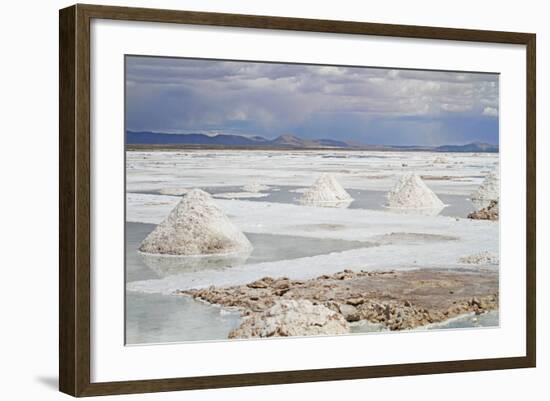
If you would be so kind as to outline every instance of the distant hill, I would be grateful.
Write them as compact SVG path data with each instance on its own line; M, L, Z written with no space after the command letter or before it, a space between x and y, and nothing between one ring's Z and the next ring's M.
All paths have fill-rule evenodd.
M174 145L182 145L186 144L193 145L213 145L236 146L253 146L266 141L264 138L258 137L252 138L236 135L219 135L211 136L203 134L175 134L148 132L139 132L127 131L126 138L126 143L129 144Z
M486 143L474 142L476 143L472 143L464 145L447 145L436 147L435 150L441 152L489 152L494 153L499 152L498 146L493 145Z
M446 152L499 152L498 146L485 143L474 143L463 145L447 145L435 147L423 146L366 145L330 139L304 139L288 134L282 135L272 140L259 136L250 137L228 134L208 135L196 133L186 134L174 134L143 131L139 132L126 131L126 145L174 146L191 146L202 147L211 146L233 148L301 149L335 148L340 149L395 151L423 151Z
M126 143L132 145L207 145L243 147L263 147L286 148L294 148L298 149L305 148L334 147L346 148L352 146L345 142L328 139L313 139L315 140L302 139L292 135L282 135L272 140L269 140L260 136L248 137L237 135L224 134L220 135L190 134L173 134L149 132L141 132L127 131L126 138Z

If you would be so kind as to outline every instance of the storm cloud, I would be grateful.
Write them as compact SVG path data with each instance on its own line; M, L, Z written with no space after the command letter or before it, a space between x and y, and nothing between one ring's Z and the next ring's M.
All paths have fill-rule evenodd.
M413 70L226 61L174 58L126 56L126 126L128 130L164 132L226 133L248 135L259 135L270 138L289 133L305 138L330 138L372 144L428 145L459 144L475 141L498 143L499 84L497 74Z

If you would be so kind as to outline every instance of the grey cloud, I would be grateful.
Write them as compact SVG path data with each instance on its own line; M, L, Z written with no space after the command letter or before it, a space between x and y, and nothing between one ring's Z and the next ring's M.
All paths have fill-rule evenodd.
M455 115L489 118L498 117L498 75L492 74L324 66L145 57L129 56L126 61L127 103L127 125L129 129L141 129L173 131L203 131L215 129L230 131L247 131L272 136L285 131L301 130L308 133L308 125L313 133L317 121L327 121L334 116L353 115L362 117L356 120L357 130L370 119L392 119L412 116L444 119ZM431 131L442 124L414 123ZM398 126L405 124L400 120Z

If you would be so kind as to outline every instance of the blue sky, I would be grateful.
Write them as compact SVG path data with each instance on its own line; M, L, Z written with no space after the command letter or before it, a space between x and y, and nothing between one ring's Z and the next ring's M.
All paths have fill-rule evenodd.
M423 145L462 144L477 141L498 144L498 109L499 89L498 74L493 74L306 65L129 56L126 60L126 126L128 130L157 132L258 135L271 139L283 134L291 134L304 138L329 138L366 144Z

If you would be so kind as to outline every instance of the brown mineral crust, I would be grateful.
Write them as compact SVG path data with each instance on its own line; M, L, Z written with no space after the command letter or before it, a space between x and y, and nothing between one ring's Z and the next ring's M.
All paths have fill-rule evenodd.
M497 200L491 200L488 206L477 211L470 213L467 217L471 219L496 221L499 220L499 204Z
M373 323L381 323L391 330L409 329L427 324L439 322L469 312L479 314L498 308L498 272L493 270L456 270L420 269L419 270L403 271L356 272L348 270L307 280L292 280L286 277L278 278L266 277L248 284L228 287L214 287L181 291L177 293L227 307L235 307L245 315L262 312L271 307L279 300L308 300L316 304L320 304L343 315L348 322L367 320Z

